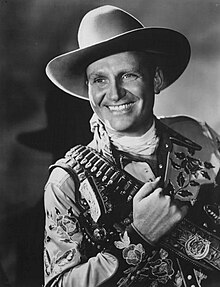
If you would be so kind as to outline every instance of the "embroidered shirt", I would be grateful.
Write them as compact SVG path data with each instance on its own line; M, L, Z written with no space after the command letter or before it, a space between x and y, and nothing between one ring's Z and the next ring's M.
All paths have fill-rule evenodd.
M119 233L118 239L109 247L94 253L91 242L91 249L87 249L89 239L84 236L82 232L82 227L79 220L80 212L76 204L75 191L77 185L66 171L60 168L54 168L45 187L45 211L46 215L44 260L45 268L45 286L61 286L66 287L71 286L84 287L107 286L117 286L121 287L132 286L143 286L156 287L175 286L182 287L194 285L197 286L210 286L205 284L215 277L213 276L207 279L207 275L198 268L193 267L187 263L182 267L183 262L172 253L163 248L150 245L138 232L131 224L124 231ZM219 136L208 126L186 117L176 117L162 120L175 129L181 130L184 135L196 141L203 146L204 155L202 160L210 161L214 167L214 174L217 175L220 166L219 143ZM145 175L150 174L151 179L154 175L150 165L140 162L135 164L127 165L127 170L135 175L142 169L141 180L146 180ZM213 175L210 180L214 182Z

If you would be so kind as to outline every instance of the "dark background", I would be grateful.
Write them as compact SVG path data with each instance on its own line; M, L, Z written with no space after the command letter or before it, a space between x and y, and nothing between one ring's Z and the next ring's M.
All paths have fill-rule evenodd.
M0 148L0 231L0 260L12 286L40 286L42 271L40 267L42 260L43 216L43 207L42 202L43 188L48 176L48 166L57 158L64 154L70 146L82 142L87 143L92 136L89 132L88 119L91 113L87 102L75 99L65 94L53 85L47 78L44 72L45 66L50 59L59 54L77 48L76 37L76 31L82 17L90 9L105 4L112 4L127 10L141 20L145 26L160 26L172 28L180 31L187 36L191 43L192 49L192 59L187 69L180 79L157 97L155 111L156 115L185 114L200 118L208 122L220 134L220 1L202 0L138 0L100 1L90 0L86 1L78 0L0 0L0 82L0 131L1 135ZM28 138L20 137L23 132L42 130L46 129L43 133L39 133L40 137L38 144L33 147L33 142ZM50 132L49 138L44 137Z

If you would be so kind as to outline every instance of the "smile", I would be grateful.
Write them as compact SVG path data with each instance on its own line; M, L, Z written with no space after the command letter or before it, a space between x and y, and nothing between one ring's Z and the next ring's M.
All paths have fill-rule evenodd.
M112 111L126 111L131 108L132 105L133 107L133 103L128 103L130 104L115 105L108 106L109 110Z

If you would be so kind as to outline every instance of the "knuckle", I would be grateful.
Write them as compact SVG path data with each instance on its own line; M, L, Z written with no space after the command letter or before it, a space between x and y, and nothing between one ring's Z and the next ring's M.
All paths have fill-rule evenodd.
M137 201L138 197L136 194L133 198L133 203L134 205Z
M176 209L175 218L177 223L178 222L181 220L182 220L183 216L182 212L178 209Z
M156 188L155 191L159 194L161 194L163 191L164 190L160 187Z
M171 208L170 206L171 214L174 218L179 218L180 214L181 216L181 211L180 210L176 205L171 203Z
M151 182L147 182L143 187L143 189L148 190L152 190L153 188L153 186Z

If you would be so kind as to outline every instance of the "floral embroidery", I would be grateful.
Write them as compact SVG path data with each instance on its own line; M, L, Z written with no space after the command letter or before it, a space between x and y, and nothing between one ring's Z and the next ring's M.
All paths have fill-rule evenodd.
M183 279L179 270L178 271L175 276L175 279L174 286L179 287L181 287L183 283Z
M169 157L172 169L176 171L174 173L172 170L173 177L172 182L170 178L165 189L170 192L168 193L178 199L186 201L186 200L190 201L192 205L195 203L201 180L212 180L208 172L208 171L215 167L210 163L205 161L205 162L193 157L192 156L194 152L189 150L187 155L185 152L174 152L174 157Z
M207 275L206 275L200 271L194 269L194 273L196 277L197 281L199 285L200 286L201 286L201 282L203 279L207 279Z
M56 206L55 208L55 212L47 211L47 227L45 233L45 237L44 244L45 242L44 257L45 275L50 276L58 274L62 272L66 268L74 265L80 261L80 254L78 250L79 244L78 239L82 236L80 232L79 223L77 219L74 215L72 208L66 209L66 213L62 213ZM58 245L62 246L62 251L56 248L57 244Z
M164 284L171 278L174 273L173 267L172 265L172 261L169 259L165 259L163 260L159 259L158 261L154 262L155 266L152 266L152 274L158 278L158 281Z
M56 259L54 263L53 273L54 272L56 274L61 272L63 268L63 266L67 264L72 261L76 253L76 249L75 248L71 248L73 249L68 250L61 256L56 258Z
M47 276L48 276L50 275L51 271L50 259L49 254L46 248L44 250L44 267L45 267L44 269Z
M168 254L168 252L163 249L160 250L160 255L161 259L159 259L154 262L153 261L151 266L152 272L152 273L156 278L157 276L157 281L158 281L164 284L171 278L174 273L173 264L172 260L168 259L167 260Z
M134 244L130 244L130 239L127 233L127 231L126 230L123 237L121 237L121 241L116 241L114 242L115 246L119 249L125 249L122 251L122 255L123 257L129 265L137 265L142 261L145 251L141 243L136 245Z
M58 208L55 208L56 212L56 215L54 220L52 216L52 215L47 212L47 216L49 220L49 230L51 230L56 231L60 239L60 241L64 241L66 243L74 243L73 238L72 238L74 234L79 232L79 225L78 221L74 215L71 207L67 210L67 214L62 215Z
M178 185L182 188L186 188L188 185L193 186L201 185L196 181L191 179L191 175L193 175L197 179L200 175L201 176L206 179L210 180L211 179L206 169L210 169L215 167L211 163L207 162L203 162L198 159L191 157L187 155L183 152L177 152L176 151L175 156L180 162L179 164L175 162L170 158L172 166L176 169L180 171L177 178ZM186 190L182 190L182 192L181 196L185 197L184 196L184 191L186 194ZM184 174L188 174L188 180L185 179ZM177 191L175 192L179 192L181 191Z
M165 285L171 279L175 272L174 271L173 264L172 260L167 257L169 256L168 252L161 248L159 252L153 251L152 257L145 257L142 262L145 264L140 270L138 265L134 266L136 267L131 267L124 271L125 277L121 278L117 283L118 287L126 287L131 286L131 282L147 282L149 287L157 287L161 284ZM180 279L176 277L175 279L179 284L175 286L180 287ZM157 257L158 259L154 258Z
M64 266L69 263L73 261L73 259L76 260L75 256L76 254L77 246L77 242L75 242L75 247L72 248L68 250L60 256L57 254L51 258L50 257L48 252L46 248L44 250L44 258L45 272L48 277L51 273L57 274L61 272L62 272Z
M144 251L142 245L140 244L136 245L132 244L131 245L123 250L123 257L126 261L128 264L133 265L139 264L142 260L142 255L143 257Z

